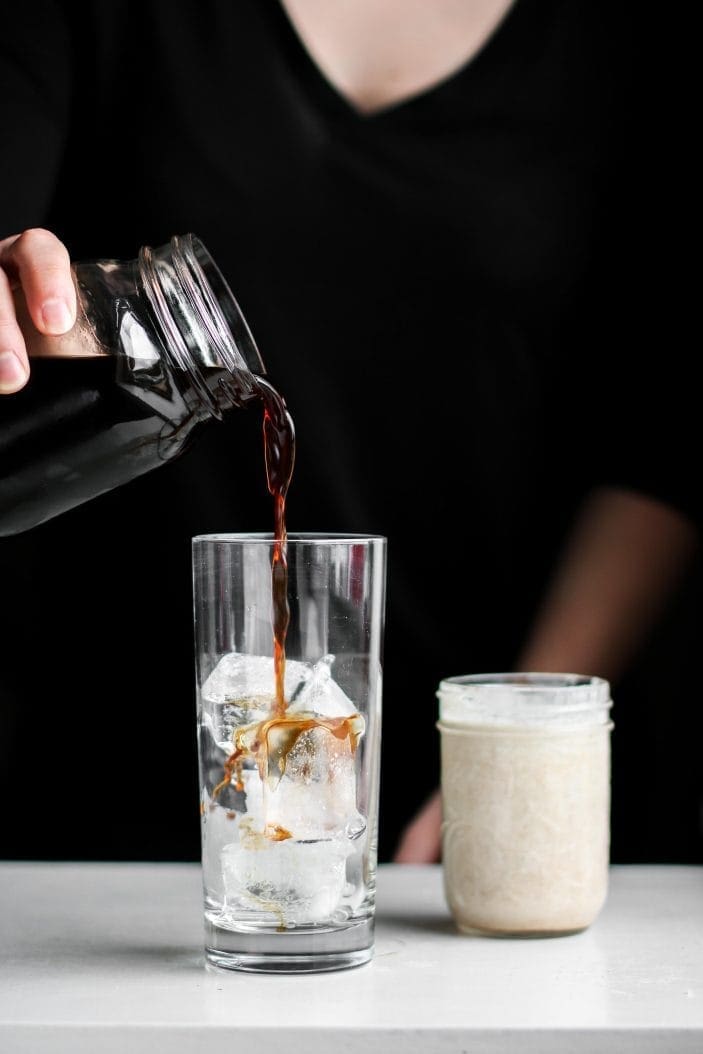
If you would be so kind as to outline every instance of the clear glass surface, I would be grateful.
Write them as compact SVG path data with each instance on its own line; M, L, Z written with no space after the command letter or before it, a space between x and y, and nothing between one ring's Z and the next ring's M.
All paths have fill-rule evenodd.
M299 972L344 968L366 962L372 955L377 837L381 699L381 672L385 582L385 538L364 536L290 535L287 542L289 623L286 645L284 710L276 702L273 652L271 563L274 539L265 535L218 535L195 538L193 544L196 655L206 947L207 960L216 966L247 970Z

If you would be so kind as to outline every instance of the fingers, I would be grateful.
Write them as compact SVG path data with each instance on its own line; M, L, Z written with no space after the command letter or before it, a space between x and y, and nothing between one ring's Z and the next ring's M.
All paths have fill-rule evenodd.
M14 393L24 386L29 374L28 361L23 338L15 317L14 304L9 281L5 272L0 268L0 393L5 394Z
M0 241L0 393L11 393L20 389L29 377L29 366L24 339L17 323L11 289L13 285L21 285L32 322L40 332L49 335L63 334L72 328L76 317L76 295L70 268L70 258L65 246L49 231L37 228Z
M63 334L73 327L76 316L76 296L70 266L70 258L66 247L49 231L37 228L28 230L17 236L0 241L0 265L11 278L21 284L32 320L39 331L51 335Z
M403 832L393 862L407 864L424 864L438 862L441 854L441 832L442 810L440 794L438 790L425 804Z

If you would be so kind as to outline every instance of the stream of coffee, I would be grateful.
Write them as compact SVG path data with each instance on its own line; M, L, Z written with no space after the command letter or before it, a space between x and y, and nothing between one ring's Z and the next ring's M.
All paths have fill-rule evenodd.
M246 757L255 760L262 780L278 780L285 769L287 758L300 736L314 728L321 727L338 739L349 739L351 751L355 752L359 737L363 732L363 719L357 714L346 717L324 719L305 713L289 714L285 692L286 637L290 618L288 591L287 535L285 518L286 498L293 471L295 455L295 435L293 421L282 397L267 380L257 376L254 387L264 406L264 454L268 489L274 500L274 535L271 569L273 650L275 690L273 710L269 718L259 724L238 729L234 736L233 751L225 762L223 780L213 789L213 799L233 780L238 791L243 789L241 770ZM272 840L280 840L291 837L291 833L277 826L266 825L265 836ZM271 743L275 743L276 767L272 773L269 769Z
M256 383L256 389L264 405L264 448L266 473L268 489L274 500L274 541L272 559L272 607L274 674L275 678L275 717L283 717L287 709L284 689L285 667L285 645L290 616L288 597L287 535L285 517L286 497L293 471L295 456L295 435L293 421L282 397L268 381L258 376Z

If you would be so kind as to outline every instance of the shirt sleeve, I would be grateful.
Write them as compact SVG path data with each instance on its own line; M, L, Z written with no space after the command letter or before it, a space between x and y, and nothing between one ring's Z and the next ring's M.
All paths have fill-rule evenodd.
M71 89L72 52L70 37L60 6L51 0L32 0L31 3L4 4L0 43L0 238L44 223L53 198L68 130Z
M614 60L618 70L609 113L612 124L611 170L607 173L605 218L587 316L591 323L582 362L590 374L587 427L595 452L596 482L636 490L679 509L700 526L703 515L702 491L698 463L700 400L695 380L694 317L687 242L694 197L686 174L693 169L688 144L692 139L674 119L684 94L679 83L652 72L652 54L643 31L631 34L632 19L626 15Z

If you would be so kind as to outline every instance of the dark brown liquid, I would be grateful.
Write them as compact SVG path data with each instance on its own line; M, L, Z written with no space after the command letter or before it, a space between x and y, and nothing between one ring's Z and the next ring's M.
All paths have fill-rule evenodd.
M274 543L272 561L273 650L275 683L275 715L281 717L285 714L286 704L284 688L285 668L285 645L290 616L288 596L287 536L285 518L286 497L293 471L295 454L295 437L293 421L280 394L265 380L257 377L256 388L264 404L264 421L263 425L265 461L268 489L274 500Z
M0 409L0 536L18 534L164 464L181 453L200 424L197 415L189 411L176 386L162 383L145 369L141 377L136 371L127 385L115 376L120 361L108 355L73 359L49 358L33 361L31 382L20 393L2 398ZM164 412L171 408L173 426L165 427Z

